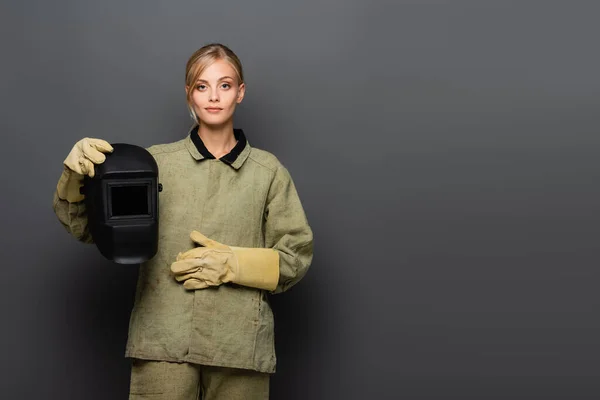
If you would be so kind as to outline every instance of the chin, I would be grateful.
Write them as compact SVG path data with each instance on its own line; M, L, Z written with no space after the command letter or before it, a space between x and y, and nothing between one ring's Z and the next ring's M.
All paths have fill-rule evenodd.
M231 120L230 116L215 115L207 114L209 115L203 114L200 117L201 121L205 123L207 125L212 125L216 126L223 125L227 123Z
M230 120L231 119L219 118L205 118L201 117L200 119L201 123L207 126L216 127L222 126L227 124Z

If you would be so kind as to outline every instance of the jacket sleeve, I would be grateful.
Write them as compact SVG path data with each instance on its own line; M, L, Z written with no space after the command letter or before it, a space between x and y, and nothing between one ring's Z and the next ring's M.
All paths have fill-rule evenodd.
M309 225L303 208L292 179L287 169L279 164L277 169L268 194L265 210L265 246L279 251L279 268L280 274L277 288L271 293L280 293L289 289L303 278L312 262L313 254L313 233Z
M71 203L58 197L57 191L55 189L53 199L53 209L60 222L68 232L78 240L85 243L93 243L93 240L88 228L86 210L84 201L73 203Z

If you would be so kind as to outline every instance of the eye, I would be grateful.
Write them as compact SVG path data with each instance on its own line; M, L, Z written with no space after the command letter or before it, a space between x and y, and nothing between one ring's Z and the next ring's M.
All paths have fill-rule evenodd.
M227 89L228 89L232 86L228 83L223 83L222 86L222 88Z
M196 86L196 89L200 91L204 90L205 88L206 90L206 85L202 84L200 84Z

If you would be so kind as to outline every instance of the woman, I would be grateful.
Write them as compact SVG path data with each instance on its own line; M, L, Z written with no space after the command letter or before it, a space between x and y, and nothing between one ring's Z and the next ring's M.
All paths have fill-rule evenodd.
M159 168L159 179L164 188L159 200L159 250L153 259L141 265L135 301L131 316L126 356L133 358L129 399L199 399L268 399L269 374L275 372L275 363L273 315L267 299L267 293L281 293L297 283L305 274L312 260L313 236L292 180L286 168L271 153L250 147L242 130L233 128L233 117L236 106L244 99L245 87L241 63L236 55L223 44L210 44L196 51L187 62L185 81L188 107L195 123L185 138L174 143L155 145L146 149L154 156ZM92 242L87 226L83 198L79 191L84 174L93 177L95 164L100 164L113 149L105 140L85 138L76 143L64 162L65 167L54 195L54 210L62 223L72 235L84 242Z

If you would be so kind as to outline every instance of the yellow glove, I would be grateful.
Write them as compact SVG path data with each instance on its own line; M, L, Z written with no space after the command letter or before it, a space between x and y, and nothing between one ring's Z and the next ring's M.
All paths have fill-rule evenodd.
M94 164L99 164L105 161L106 157L104 153L109 153L113 151L113 147L107 142L101 139L89 138L83 138L74 145L64 162L64 168L57 185L57 189L58 197L71 203L81 201L85 198L80 192L80 188L83 184L84 174L94 178Z
M190 235L191 239L196 243L205 247L197 247L178 255L175 262L171 263L171 270L175 275L177 281L184 281L183 286L189 290L206 288L210 286L217 286L223 283L230 282L245 286L273 291L276 287L279 279L279 254L276 250L265 248L245 248L228 246L207 238L199 232L194 230Z

